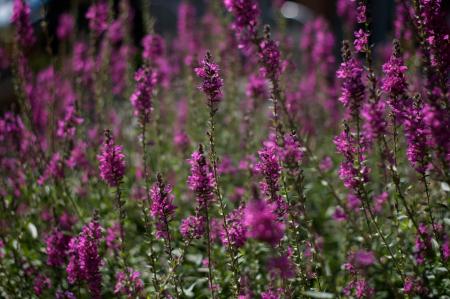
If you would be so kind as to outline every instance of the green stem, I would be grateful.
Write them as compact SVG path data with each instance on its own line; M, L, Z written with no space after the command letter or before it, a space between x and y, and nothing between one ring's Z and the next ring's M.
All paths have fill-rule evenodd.
M146 209L144 204L142 204L142 210L144 218L144 223L149 244L149 249L150 267L153 275L152 280L153 285L157 294L159 294L160 289L160 285L158 279L156 271L156 264L153 247L154 242L154 238L152 230L152 224L149 218L148 214L148 210ZM146 194L146 199L149 206L151 202L150 193L150 180L148 172L147 159L147 150L145 138L146 134L146 125L145 120L142 120L141 125L141 144L143 152L144 175ZM159 298L159 295L156 296Z
M238 294L240 289L239 276L239 270L237 262L236 254L234 246L231 241L226 213L225 205L223 199L220 189L220 178L217 171L217 156L215 148L215 111L213 106L209 104L210 108L210 116L209 120L210 130L208 134L209 135L210 149L211 149L210 156L211 163L213 167L213 173L216 184L215 185L215 192L219 202L220 212L223 221L223 225L228 244L227 248L227 252L229 256L231 263L231 269L233 273L233 277L235 293L236 297Z

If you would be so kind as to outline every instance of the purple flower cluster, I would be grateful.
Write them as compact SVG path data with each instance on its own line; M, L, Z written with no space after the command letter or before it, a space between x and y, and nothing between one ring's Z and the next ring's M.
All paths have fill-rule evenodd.
M158 175L158 180L152 187L150 191L151 203L151 214L155 219L156 230L156 234L157 238L167 238L169 233L168 228L170 221L171 221L176 208L173 204L174 197L171 193L172 191L172 187L164 183L160 175Z
M64 165L63 160L61 154L57 151L51 158L48 164L43 173L38 179L38 184L41 185L45 184L48 180L52 179L56 179L63 178L64 176Z
M212 61L212 57L209 52L206 55L205 59L202 60L200 67L195 68L195 72L197 76L203 80L202 84L198 87L206 94L209 107L221 101L223 96L222 94L223 80L220 75L219 70L220 72L219 66Z
M358 154L357 151L358 146L355 140L349 131L345 129L339 136L335 137L333 142L335 143L338 152L342 154L346 158L341 164L338 172L341 179L346 187L356 192L357 193L361 183L367 182L369 169L365 165L361 165L361 168L359 169L355 166L355 162ZM363 162L364 160L362 154L359 161Z
M114 294L120 294L124 295L128 298L136 298L140 297L140 295L144 288L144 284L140 276L141 276L140 272L136 271L135 272L132 268L128 268L126 272L122 271L116 274L116 282L114 290Z
M428 131L428 142L430 147L435 148L440 155L443 161L449 165L450 163L450 112L444 109L439 106L429 104L425 104L422 109L423 121Z
M159 35L154 34L154 35L150 34L148 35L147 35L143 38L141 43L143 47L143 50L142 55L143 59L148 60L152 63L163 55L165 46L164 43L164 39Z
M385 118L385 114L386 110L384 101L379 101L377 102L371 102L364 104L361 113L361 115L364 121L363 128L363 133L364 139L368 144L372 144L374 140L380 137L387 132L387 123Z
M398 43L394 43L394 51L389 60L389 61L384 64L382 68L383 70L384 76L382 80L382 90L387 94L391 108L396 115L396 116L400 118L404 117L406 107L412 103L407 99L406 94L407 84L405 74L408 68L404 64L403 60L399 51L399 47Z
M75 74L81 78L82 82L89 86L92 82L92 76L95 65L94 60L90 57L87 44L83 42L77 42L74 46L72 57L72 68Z
M180 232L182 236L186 239L197 239L201 238L204 234L205 230L205 219L201 216L194 216L192 215L182 220L180 227Z
M60 15L56 34L58 38L58 39L63 40L68 39L72 33L74 29L75 23L74 17L70 14L67 13Z
M247 228L247 237L262 241L274 246L280 242L284 235L285 227L283 223L278 221L278 217L276 213L276 205L268 203L264 200L260 199L254 199L247 204L244 213L244 224Z
M239 48L243 49L244 52L248 51L251 43L256 37L258 21L257 20L260 13L258 5L256 1L252 0L224 0L224 4L226 8L234 17L232 25L232 29L235 31L237 39L239 43Z
M259 57L261 65L262 65L261 72L265 77L271 80L277 80L280 75L282 70L281 65L281 55L278 42L274 41L267 36L259 43Z
M15 36L18 44L22 47L28 47L33 45L36 40L32 26L30 16L31 10L25 0L14 0L13 12L11 21L14 25L17 32Z
M33 282L33 289L36 296L40 297L44 292L46 290L50 288L51 288L52 284L50 278L42 274L38 274L35 278Z
M136 82L136 87L133 93L130 98L131 103L134 109L134 114L143 124L149 122L151 114L153 110L152 102L153 92L156 82L156 74L151 70L145 67L137 70L134 78Z
M75 107L71 105L67 107L65 114L63 119L58 121L57 136L61 138L68 139L72 139L75 135L76 131L76 127L83 123L83 119L82 118L77 116L76 114Z
M428 145L427 136L429 136L429 131L424 121L424 116L419 101L407 108L407 117L404 119L403 124L406 139L408 147L407 148L406 154L409 161L416 170L420 173L425 173L428 165Z
M273 257L269 260L268 264L268 268L271 275L280 277L283 279L289 279L295 277L295 265L291 259L290 255L286 254L283 255L278 257Z
M357 23L362 24L366 22L367 20L367 8L366 4L362 1L361 0L358 4L357 11Z
M253 99L263 99L268 96L267 84L265 78L262 77L258 75L251 75L249 78L246 89L246 96Z
M178 7L178 13L177 26L178 32L177 43L176 45L178 50L182 53L184 60L185 65L191 66L197 51L199 44L198 38L196 32L195 21L197 18L195 8L192 4L182 1Z
M443 8L442 0L419 0L419 6L418 17L416 21L423 30L426 48L424 54L428 56L430 67L434 68L428 72L428 87L432 92L435 88L439 90L438 94L444 95L448 87L450 68L450 42L449 25L446 19L446 15ZM431 99L434 103L440 97L432 97Z
M350 0L338 0L337 3L337 13L341 18L344 22L347 27L346 29L352 30L353 26L357 23L357 8L356 1Z
M284 136L284 143L283 148L281 153L281 157L284 163L289 166L291 165L294 167L298 166L298 165L302 160L304 156L304 152L300 144L300 143L295 135L286 133Z
M69 247L69 263L66 268L68 281L72 284L77 282L86 281L88 285L90 294L92 298L101 298L102 282L102 277L100 271L102 264L102 260L99 251L100 243L102 236L102 229L100 225L96 220L92 220L90 223L84 226L79 236L74 237L70 240Z
M412 295L425 295L427 294L427 290L424 286L423 282L420 278L412 277L414 276L409 276L405 278L405 279L403 287L403 291L405 294Z
M107 32L107 36L109 40L114 45L116 45L120 43L123 39L124 35L123 28L124 26L122 20L114 20L108 27Z
M420 222L419 227L415 241L415 247L414 245L415 253L415 259L417 263L417 264L421 265L425 263L427 257L432 251L431 235L429 231L429 229L425 224L421 223Z
M189 189L195 193L198 206L200 211L206 208L211 204L214 199L214 192L215 184L214 175L210 167L205 158L202 146L200 146L199 150L194 152L189 160L189 163L191 167L191 172L188 178L188 185Z
M55 229L46 239L46 244L47 264L54 267L59 267L64 265L66 261L67 255L67 251L69 247L70 236L58 229Z
M247 229L243 222L244 216L244 208L238 208L233 211L227 215L228 232L231 245L233 248L237 248L241 247L245 244L247 236ZM228 246L228 239L225 230L220 230L220 235L222 243L226 246Z
M109 186L113 187L117 187L121 182L125 173L125 157L122 146L116 145L112 136L109 130L105 130L105 137L100 155L97 156L99 163L100 176Z
M363 68L360 62L355 58L351 57L350 50L347 43L345 42L342 50L343 54L343 61L340 66L337 72L337 77L342 80L341 95L338 100L348 109L348 113L352 115L358 114L361 106L364 100L365 87L362 80Z
M362 29L360 29L354 33L355 37L354 43L355 49L358 52L362 53L367 51L368 47L368 42L370 34Z
M279 162L279 155L280 149L275 142L271 141L266 141L264 145L263 149L258 152L259 158L259 162L255 165L255 169L259 174L263 176L264 180L260 184L260 188L265 194L267 198L271 203L275 203L277 214L282 217L285 213L287 208L286 203L282 197L278 193L280 189L279 181L281 176L281 166Z
M105 241L108 249L113 250L111 251L117 252L120 248L121 245L120 240L120 223L116 222L113 225L107 228L106 233Z
M346 264L344 264L344 268L350 275L350 280L347 285L343 288L343 292L345 296L351 296L353 293L356 298L370 298L374 293L374 289L370 286L365 277L365 272L367 268L375 263L375 258L373 253L368 251L360 250L349 255L348 260Z
M375 257L373 251L359 250L354 252L349 256L348 261L350 263L355 267L362 269L363 269L374 264L375 264Z
M306 52L305 62L311 69L311 73L318 69L326 75L331 74L331 72L334 68L335 60L334 50L335 42L335 38L326 19L319 17L306 23L303 29L302 37L300 43L300 49Z
M109 6L107 2L102 0L101 2L95 3L91 5L86 13L86 18L89 22L89 28L97 34L101 34L108 29Z

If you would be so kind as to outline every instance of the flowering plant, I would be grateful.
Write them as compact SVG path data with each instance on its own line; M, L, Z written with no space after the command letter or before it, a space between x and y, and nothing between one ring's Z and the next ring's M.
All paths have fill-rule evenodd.
M131 5L132 1L97 1L88 8L76 3L58 17L58 24L53 31L43 10L40 31L33 27L31 10L25 0L14 0L12 41L0 50L0 69L11 69L16 101L0 119L0 297L9 298L349 298L446 298L450 289L449 261L450 257L449 212L450 182L450 30L443 0L396 1L393 41L374 43L371 6L364 0L337 0L336 11L342 20L344 40L340 46L336 33L323 17L312 18L298 31L289 31L281 13L285 1L272 1L276 27L263 26L262 9L257 0L208 1L201 16L187 0L179 5L176 37L157 31L147 1L140 1L142 7ZM47 65L33 63L31 48L44 45ZM142 20L140 31L132 28ZM335 55L341 46L342 56Z

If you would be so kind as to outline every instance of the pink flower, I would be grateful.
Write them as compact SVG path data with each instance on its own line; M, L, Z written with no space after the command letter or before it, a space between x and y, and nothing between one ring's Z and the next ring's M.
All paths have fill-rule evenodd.
M15 27L16 31L15 37L19 45L23 47L28 47L33 45L36 40L32 26L30 16L31 10L25 0L14 0L13 12L11 21Z
M207 95L208 105L212 105L221 101L222 99L222 94L223 80L219 72L220 71L219 66L212 61L212 57L209 52L206 55L205 59L202 60L200 67L195 68L195 72L197 76L203 80L203 81L199 88L201 90Z
M101 298L102 278L100 268L102 265L102 261L99 252L99 248L102 235L102 229L99 223L95 219L83 227L82 231L79 235L72 238L69 244L69 263L66 268L68 281L72 284L83 281L87 282L89 291L92 298Z
M193 239L191 238L197 239L201 238L203 236L205 229L205 220L203 217L197 216L190 216L182 220L180 227L180 232L182 236L186 239Z
M212 172L208 163L207 163L204 155L202 146L200 146L198 151L194 152L191 157L189 161L191 168L191 173L188 179L188 186L190 190L194 191L197 201L198 207L202 210L208 206L214 199L214 191L215 183L214 176Z
M265 200L255 199L248 203L244 213L244 223L247 228L247 236L267 243L274 246L281 240L284 235L285 227L283 223L278 221L278 218L275 212L276 207L272 204L268 204Z
M136 82L136 87L133 93L130 98L131 103L134 109L134 115L137 116L142 123L149 123L151 113L153 110L152 102L153 92L157 80L156 78L156 74L149 69L144 67L137 70L134 78Z
M172 191L172 187L164 183L161 176L158 173L157 181L152 187L150 191L151 203L151 215L155 218L156 232L156 238L167 238L169 233L169 224L171 221L176 208L173 204L174 197L171 193Z
M64 40L68 38L69 38L73 31L75 23L74 19L72 15L67 13L63 13L65 14L60 15L57 30L57 36L60 40Z
M121 294L127 296L127 298L136 298L140 297L140 295L144 288L144 284L140 276L140 272L136 271L135 272L132 268L128 268L125 272L123 271L116 274L116 282L114 290L114 294Z
M360 31L355 32L355 39L354 44L356 51L361 53L367 51L368 45L368 39L370 35L367 31L366 33L363 29L358 30Z
M108 29L108 21L109 9L108 5L106 1L101 1L98 3L92 4L89 8L86 14L86 18L88 19L89 23L89 27L90 29L98 34L100 34Z
M122 152L122 146L115 145L114 140L109 130L105 130L105 139L102 148L101 153L97 156L99 163L100 176L109 186L113 187L117 187L121 182L125 173L125 156Z

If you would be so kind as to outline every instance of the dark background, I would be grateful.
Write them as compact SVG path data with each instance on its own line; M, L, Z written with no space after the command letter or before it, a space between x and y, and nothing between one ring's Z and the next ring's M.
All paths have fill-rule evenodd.
M392 38L388 33L392 31L392 26L394 11L394 0L371 0L369 4L373 29L372 42L376 44ZM152 0L150 8L155 21L155 31L162 34L172 36L176 35L177 21L177 8L181 0ZM292 2L300 3L304 10L310 18L320 15L326 18L334 31L337 41L342 40L342 25L336 13L336 1L330 0L293 0ZM85 12L93 1L85 0L72 1L64 0L47 0L46 4L48 25L50 36L54 36L56 30L58 18L61 13L69 11L72 6L78 5L79 9L77 24L83 28L87 28L87 23L84 17ZM0 71L0 115L4 111L11 108L11 104L14 100L11 79L11 73L9 69ZM46 55L45 50L46 40L40 30L39 22L40 10L39 5L45 0L29 0L32 4L34 27L40 42L34 47L31 59L38 60ZM143 34L140 0L129 0L135 12L134 25L134 41L137 46ZM258 2L262 10L262 23L274 24L279 12L273 6L271 0L259 0ZM0 28L0 46L8 48L11 43L11 29L6 20L6 25ZM299 20L287 19L287 30L297 37L306 19ZM199 17L203 14L208 1L223 1L221 0L189 0L188 2L196 6ZM52 45L53 52L58 50L57 40L53 38ZM450 1L443 0L444 10L449 11ZM0 0L0 5L3 5L13 0ZM335 53L339 52L337 44Z

